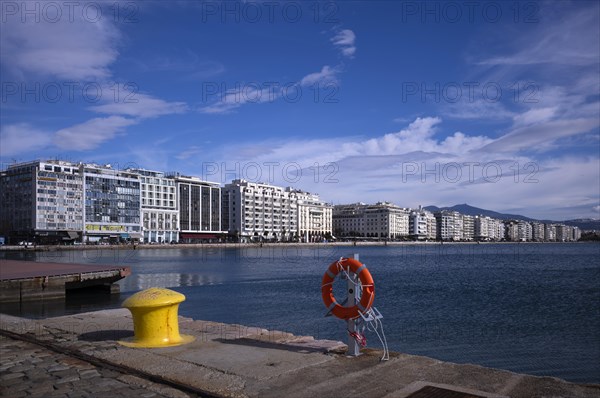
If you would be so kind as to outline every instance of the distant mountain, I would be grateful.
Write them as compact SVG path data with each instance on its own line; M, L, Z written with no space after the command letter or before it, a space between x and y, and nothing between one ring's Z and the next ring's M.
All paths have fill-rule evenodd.
M504 220L513 220L536 221L547 223L559 223L572 226L576 226L583 230L600 230L600 220L594 219L578 219L562 221L542 220L537 220L521 215L502 213L475 207L465 204L459 204L451 207L446 207L428 206L424 208L427 210L433 212L444 210L456 211L462 214L475 216L476 215L482 215Z
M564 224L572 226L576 226L580 228L582 230L593 230L600 231L600 220L596 219L576 219L572 220L568 220L561 222Z
M504 220L517 219L527 221L535 221L535 220L521 215L507 214L479 208L465 204L460 204L450 207L444 207L440 208L435 206L428 206L424 209L434 212L444 210L456 211L462 214L471 215L473 216L478 215L482 215Z

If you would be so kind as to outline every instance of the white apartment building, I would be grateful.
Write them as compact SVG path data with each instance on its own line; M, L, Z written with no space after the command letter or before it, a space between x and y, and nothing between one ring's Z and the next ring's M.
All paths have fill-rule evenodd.
M552 224L544 224L544 231L545 241L556 241L556 225Z
M581 237L581 229L578 227L573 227L573 239L574 241L578 241Z
M435 213L437 229L437 239L445 241L460 241L463 237L463 217L459 212L453 211L443 210Z
M179 239L179 212L177 208L177 200L176 183L174 179L166 176L163 172L140 169L131 169L132 172L139 174L141 190L142 232L144 243L164 243L177 242Z
M410 213L409 209L403 208L388 202L379 202L373 205L368 205L363 203L359 203L347 205L336 205L333 209L333 222L334 234L342 236L353 236L373 238L380 238L395 239L409 237L409 217Z
M325 203L320 200L319 195L301 191L294 191L297 197L298 205L298 232L300 240L304 242L318 242L324 239L330 239L333 237L332 232L332 216L333 206L329 204Z
M83 181L81 169L79 164L57 160L35 161L12 165L0 174L0 234L7 236L15 243L22 241L32 241L45 244L56 244L80 240L83 229Z
M409 217L409 235L416 240L436 240L436 224L435 215L419 206L419 209L411 210Z
M475 233L475 217L470 215L466 215L462 214L463 231L462 236L462 240L470 241L474 239Z
M531 223L525 221L519 220L517 224L518 232L518 240L521 241L529 241L533 240L533 232Z
M179 212L179 241L190 243L195 243L209 241L215 241L224 238L225 234L222 226L221 217L221 208L222 202L220 185L218 183L205 181L195 177L176 174L173 177L176 183L177 201L177 208Z
M105 240L116 242L122 240L137 240L142 239L141 228L141 219L140 182L138 174L130 171L115 169L110 165L85 164L82 166L84 181L84 201L85 205L84 218L84 242L94 242Z
M505 229L503 221L498 219L493 218L488 216L479 215L474 217L474 239L481 241L499 241L505 238Z
M532 227L532 240L539 242L544 241L545 239L545 231L544 224L539 222L533 222L531 223Z
M563 242L573 241L574 239L574 227L562 224L558 224L557 226L556 224L556 241Z
M241 179L236 179L223 187L223 229L228 231L237 240L244 242L270 240L279 241L300 240L298 218L298 197L297 192L268 184L251 182Z

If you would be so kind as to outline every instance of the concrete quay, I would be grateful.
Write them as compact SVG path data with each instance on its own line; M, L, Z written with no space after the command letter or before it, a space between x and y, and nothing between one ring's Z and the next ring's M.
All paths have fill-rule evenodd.
M0 314L0 334L4 336L0 343L0 396L65 396L69 397L112 396L303 397L382 397L386 398L449 397L455 398L544 397L600 397L600 385L580 385L549 377L536 377L473 365L448 363L425 357L392 353L389 361L380 362L381 351L365 350L361 357L351 358L344 356L345 344L259 328L180 318L180 332L197 337L194 342L182 346L148 349L131 348L120 345L117 341L133 336L133 324L129 310L116 309L38 320L33 320ZM96 379L92 384L87 378Z

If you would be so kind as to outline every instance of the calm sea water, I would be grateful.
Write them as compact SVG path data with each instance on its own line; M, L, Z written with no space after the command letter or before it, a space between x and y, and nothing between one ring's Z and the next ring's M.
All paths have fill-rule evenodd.
M375 305L383 315L384 330L391 350L428 356L447 361L478 364L530 374L554 376L577 382L600 382L600 245L596 244L448 244L371 247L263 247L186 249L91 251L36 253L4 253L5 257L44 261L129 265L134 273L121 282L121 297L73 295L64 302L1 306L2 311L37 317L117 307L127 297L135 292L152 286L169 287L186 295L187 299L180 307L180 314L188 317L289 331L293 333L346 341L345 322L332 317L324 318L325 309L320 296L321 278L328 264L339 257L358 253L373 275L376 285ZM381 345L375 335L367 334L369 347L377 348Z

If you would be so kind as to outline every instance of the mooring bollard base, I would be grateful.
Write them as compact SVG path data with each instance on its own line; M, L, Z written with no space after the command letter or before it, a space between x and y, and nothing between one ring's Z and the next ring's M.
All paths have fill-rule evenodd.
M134 338L136 337L126 338L118 341L118 343L124 346L132 348L157 348L172 347L187 344L192 342L196 340L195 336L187 335L180 335L180 340L175 342L175 341L162 342L156 343L151 343L144 341L138 341Z

